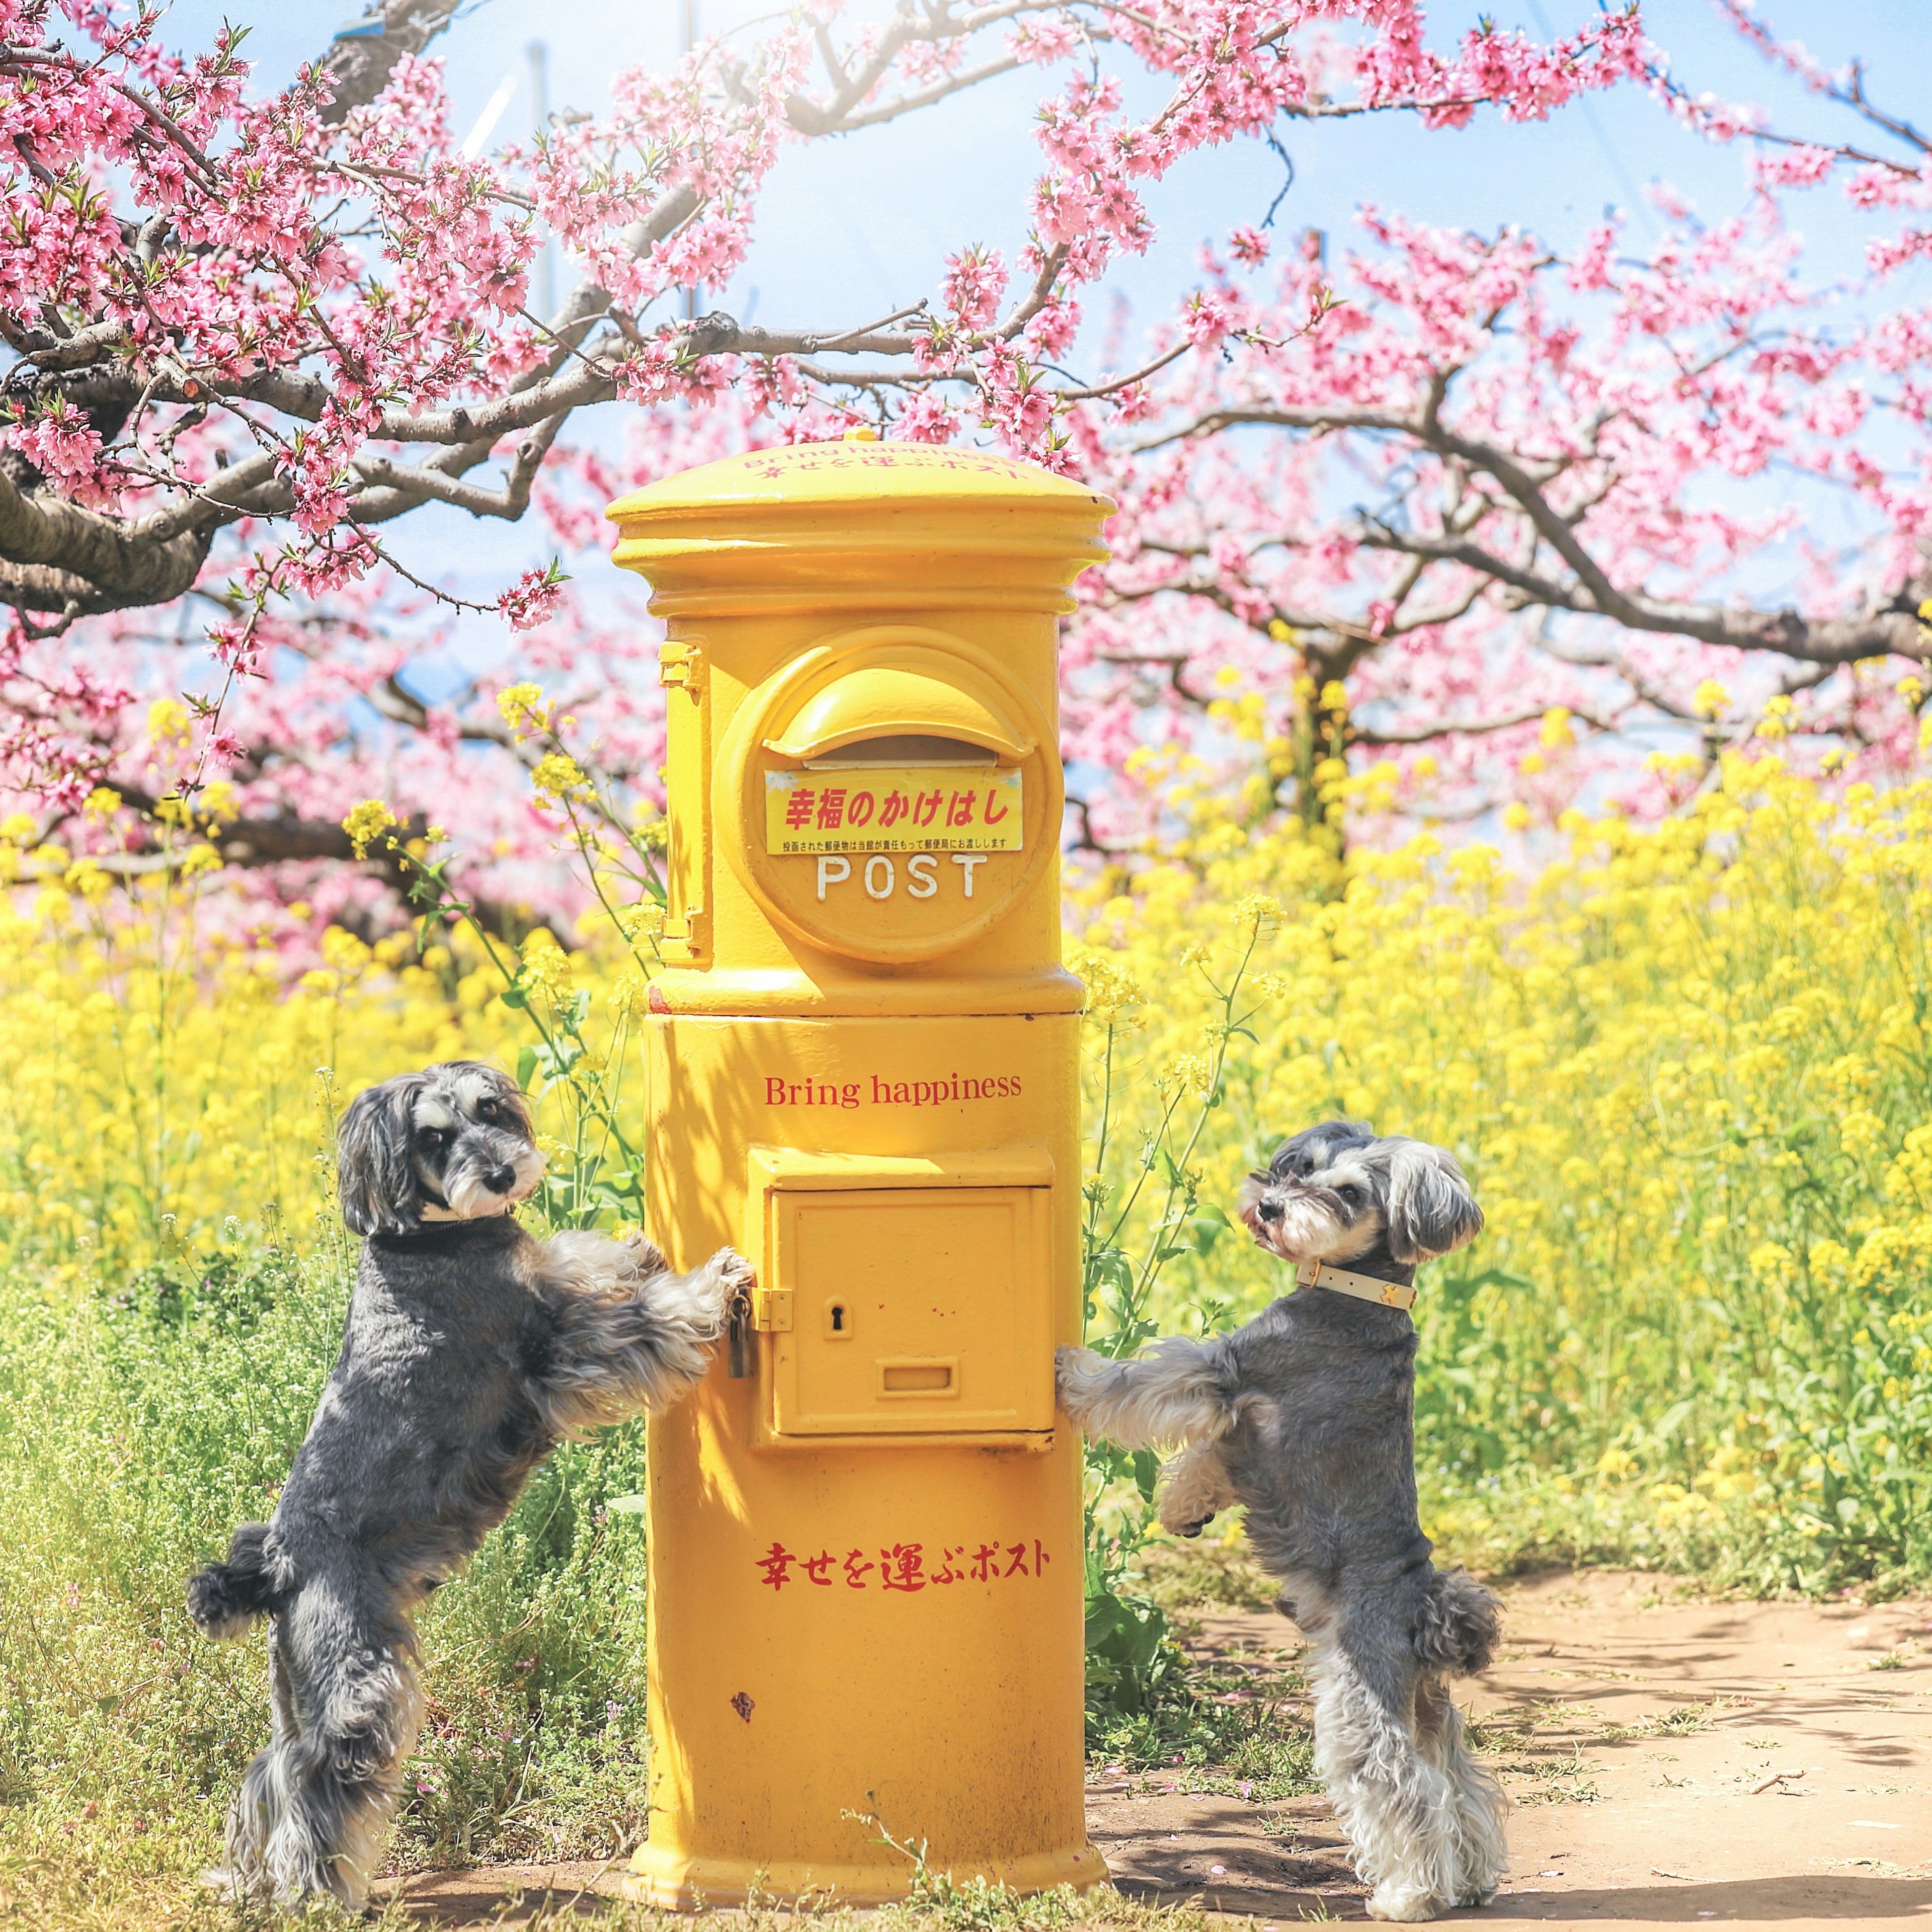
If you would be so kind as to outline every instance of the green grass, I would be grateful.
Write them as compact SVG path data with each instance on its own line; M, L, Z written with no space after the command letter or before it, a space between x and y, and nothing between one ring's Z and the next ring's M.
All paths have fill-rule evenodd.
M337 1352L348 1286L335 1259L265 1250L189 1271L153 1270L112 1292L51 1294L30 1275L0 1278L0 1519L8 1525L8 1562L0 1574L0 1924L50 1929L164 1923L244 1932L252 1918L196 1890L195 1874L218 1858L224 1808L268 1724L260 1639L212 1646L192 1630L182 1606L184 1578L224 1546L236 1522L267 1515ZM538 1472L503 1528L422 1617L428 1715L390 1851L395 1869L620 1856L644 1837L644 1547L642 1518L604 1506L643 1484L642 1429L632 1425L558 1452ZM1172 1671L1149 1708L1126 1718L1096 1716L1098 1760L1145 1778L1272 1799L1312 1791L1304 1686L1277 1658L1226 1658ZM1054 1932L1090 1922L1096 1907L1068 1894L1028 1901L932 1874L894 1921L945 1932ZM1147 1586L1171 1601L1266 1602L1273 1592L1238 1548L1192 1545L1154 1556ZM1107 1922L1185 1929L1186 1914L1150 1913L1108 1897Z
M1173 1674L1148 1709L1128 1714L1091 1714L1089 1724L1089 1758L1094 1766L1146 1782L1192 1792L1238 1795L1259 1803L1316 1792L1305 1681L1276 1656L1253 1658L1217 1652Z
M0 1923L34 1928L154 1924L238 1927L235 1912L196 1893L194 1874L218 1857L224 1805L268 1724L260 1640L214 1646L194 1633L182 1607L186 1576L223 1549L236 1522L268 1514L338 1350L347 1289L342 1258L261 1247L78 1292L26 1271L0 1277L0 1520L7 1525L8 1562L0 1570ZM643 1430L632 1425L560 1451L539 1470L504 1528L422 1616L428 1716L390 1851L395 1868L621 1856L644 1837L644 1546L642 1518L606 1506L643 1485ZM1174 1652L1142 1708L1089 1714L1092 1761L1138 1782L1275 1802L1314 1792L1305 1687L1280 1654L1184 1661ZM1582 1534L1579 1497L1496 1486L1430 1498L1447 1550L1504 1568L1559 1552L1632 1560L1634 1539L1598 1513ZM1210 1535L1190 1544L1159 1540L1145 1551L1131 1586L1184 1630L1190 1609L1267 1610L1276 1593L1238 1540ZM1091 1903L1018 1903L934 1880L909 1912L949 1932L1046 1932L1084 1922ZM1516 1739L1518 1791L1528 1802L1575 1802L1590 1794L1575 1754ZM1635 1550L1642 1561L1698 1554L1689 1543Z
M337 1351L347 1286L330 1261L266 1252L193 1276L148 1275L118 1294L57 1301L19 1278L0 1285L0 1520L8 1523L9 1561L0 1576L0 1857L137 1874L192 1870L214 1856L223 1805L268 1726L260 1640L211 1646L186 1621L182 1586L194 1567L221 1552L236 1522L267 1515ZM402 1865L602 1856L635 1843L644 1828L644 1552L640 1519L603 1508L643 1482L642 1426L630 1426L560 1451L538 1471L503 1529L422 1617L428 1712L392 1851Z
M865 1913L829 1905L796 1910L756 1898L742 1908L671 1913L626 1900L554 1894L517 1920L530 1932L690 1932L708 1927L717 1932L1080 1932L1103 1927L1109 1932L1213 1932L1216 1922L1193 1902L1160 1905L1130 1899L1104 1886L1080 1894L1066 1889L1030 1896L980 1881L957 1885L939 1875L906 1902ZM0 1857L0 1922L22 1932L341 1932L346 1922L333 1904L317 1903L293 1912L229 1901L184 1878L145 1879L53 1862ZM422 1923L401 1900L392 1900L358 1922L368 1932L418 1932Z

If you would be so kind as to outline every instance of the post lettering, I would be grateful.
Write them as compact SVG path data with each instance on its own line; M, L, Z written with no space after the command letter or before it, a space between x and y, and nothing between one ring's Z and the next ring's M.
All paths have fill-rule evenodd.
M876 901L889 898L893 892L896 883L896 870L892 860L883 855L875 855L867 860L864 873L864 887L868 896ZM883 883L878 883L882 872Z
M828 885L847 880L851 875L850 862L843 856L820 855L818 860L817 880L817 897L820 902L825 901Z
M985 856L956 854L953 855L953 862L962 868L964 896L968 898L974 897L974 868L986 862Z
M929 898L937 895L936 859L932 854L920 854L909 858L908 863L909 896L921 899Z

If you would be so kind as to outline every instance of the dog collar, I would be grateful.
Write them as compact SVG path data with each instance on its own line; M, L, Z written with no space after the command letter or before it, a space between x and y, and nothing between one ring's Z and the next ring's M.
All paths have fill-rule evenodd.
M493 1218L512 1212L514 1203L494 1211L490 1216L464 1216L446 1207L425 1202L419 1206L418 1218L420 1221L451 1222Z
M1301 1286L1317 1287L1363 1300L1406 1310L1412 1310L1418 1294L1414 1287L1337 1268L1315 1260L1299 1263L1295 1278Z

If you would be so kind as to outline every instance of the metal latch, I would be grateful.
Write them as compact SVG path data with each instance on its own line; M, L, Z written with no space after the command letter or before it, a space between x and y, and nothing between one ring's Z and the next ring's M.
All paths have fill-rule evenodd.
M741 1293L734 1297L727 1310L728 1376L734 1380L747 1378L752 1374L754 1352L752 1341L752 1312L749 1295Z
M753 1337L755 1332L789 1333L792 1326L792 1296L790 1292L754 1288L750 1294L735 1296L728 1310L728 1356L729 1378L735 1379L747 1378L754 1372L755 1350Z

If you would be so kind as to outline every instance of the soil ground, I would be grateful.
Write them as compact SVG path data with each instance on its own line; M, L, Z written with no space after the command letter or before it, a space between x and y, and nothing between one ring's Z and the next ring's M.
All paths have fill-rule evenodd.
M1493 1907L1455 1918L1524 1919L1558 1926L1606 1923L1774 1926L1786 1932L1850 1921L1932 1918L1932 1603L1763 1604L1686 1600L1687 1586L1652 1576L1592 1571L1543 1577L1508 1588L1508 1639L1498 1663L1484 1679L1457 1688L1482 1748L1514 1798L1509 1877ZM1144 1899L1191 1900L1258 1932L1286 1932L1308 1920L1364 1918L1362 1899L1325 1803L1314 1797L1270 1804L1189 1790L1193 1772L1108 1775L1102 1768L1089 1778L1089 1826L1121 1892ZM477 1868L398 1882L414 1912L458 1924L518 1918L542 1901L615 1892L617 1874L605 1867ZM1300 1646L1292 1626L1271 1612L1202 1612L1190 1632L1192 1648L1263 1665L1290 1664Z

